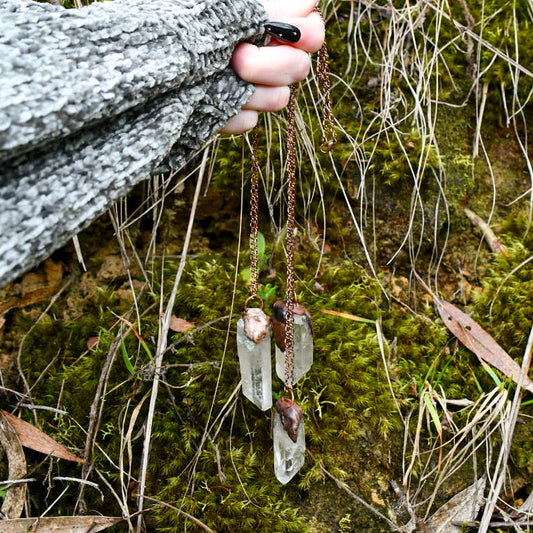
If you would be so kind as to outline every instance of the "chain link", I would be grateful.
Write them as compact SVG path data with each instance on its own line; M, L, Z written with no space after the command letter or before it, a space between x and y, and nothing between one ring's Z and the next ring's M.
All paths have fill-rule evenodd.
M322 152L326 153L331 151L337 139L337 135L334 125L334 119L332 111L331 82L330 77L328 52L325 41L318 53L317 66L317 76L321 86L321 91L323 99L322 112L322 142L320 148ZM324 21L321 11L315 7L315 12L319 14L323 21Z
M292 85L287 110L287 161L286 165L287 179L287 262L285 337L285 357L284 376L285 392L291 392L294 384L294 321L295 287L294 260L296 172L295 89ZM258 135L256 127L252 135L252 162L250 216L250 289L251 295L247 302L252 299L257 298L258 280L258 180L259 176L258 157ZM317 76L322 86L323 104L323 133L321 151L329 152L336 141L336 133L333 120L330 78L327 49L325 43L318 53ZM318 8L314 10L323 16Z
M252 153L251 158L252 162L251 173L251 187L250 210L250 299L257 298L258 282L258 204L259 188L258 143L257 126L252 133Z
M296 174L296 149L295 126L295 89L292 85L288 108L287 133L287 181L288 185L287 200L287 272L286 295L285 345L285 360L284 373L285 391L292 393L292 388L294 384L294 316L295 294L294 254L295 222L294 214L295 208ZM318 54L317 77L322 86L323 104L323 133L321 150L329 153L336 141L336 134L332 110L331 87L327 48L325 42ZM322 17L321 11L316 7L315 11Z
M294 302L295 297L294 276L294 253L295 219L294 215L295 207L296 172L295 115L295 90L292 85L288 106L287 139L287 163L286 167L287 173L287 224L286 228L287 236L287 266L286 299L285 340L285 354L284 379L286 391L291 391L294 383Z

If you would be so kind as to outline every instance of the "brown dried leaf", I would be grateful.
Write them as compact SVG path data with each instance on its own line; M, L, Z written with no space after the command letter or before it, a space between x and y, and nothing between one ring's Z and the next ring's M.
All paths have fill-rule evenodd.
M2 533L25 533L28 531L37 531L40 533L85 533L89 531L93 533L109 528L124 519L120 517L90 516L63 516L59 517L29 518L20 519L6 520L1 520L1 529Z
M54 263L51 259L47 259L36 271L25 274L20 283L12 283L0 289L0 315L14 308L20 308L36 304L48 300L56 293L60 290L63 277L63 269L60 263Z
M172 315L170 321L170 330L179 333L183 333L189 331L195 327L195 323L192 323L185 320Z
M493 366L511 379L516 383L520 374L520 367L494 339L469 316L448 302L442 301L436 301L438 311L445 325L457 338L461 342L470 350L483 360ZM523 387L533 393L533 383L530 378L526 375L523 380Z
M486 481L483 476L473 484L457 494L435 512L428 520L425 525L425 530L429 533L453 533L462 531L462 527L456 524L474 521L483 501L484 490Z
M99 337L97 336L92 336L88 338L86 344L88 350L93 350L91 349L97 348L99 341Z
M8 421L16 433L22 445L26 447L42 453L63 459L80 463L84 463L84 460L76 456L69 451L62 445L46 434L34 426L11 414L3 410L0 410L2 414Z

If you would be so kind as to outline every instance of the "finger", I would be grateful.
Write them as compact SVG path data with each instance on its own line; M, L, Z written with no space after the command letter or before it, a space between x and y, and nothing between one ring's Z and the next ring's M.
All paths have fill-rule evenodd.
M288 86L277 87L261 86L256 86L256 90L248 102L244 105L242 109L260 111L269 111L267 112L277 111L284 108L288 103L290 94L290 90Z
M316 4L316 0L262 0L261 2L268 14L270 20L284 21L288 17L305 17L314 10Z
M325 38L325 29L323 19L318 13L311 13L308 17L288 18L284 18L282 21L297 27L301 33L300 39L295 43L290 43L291 46L310 52L317 52L321 47Z
M240 134L245 132L254 128L257 123L258 119L258 114L256 111L248 110L243 110L237 115L229 119L225 126L220 130L220 133L229 134Z
M284 86L303 80L309 72L311 64L308 54L301 50L285 45L270 47L258 47L249 43L240 43L234 51L231 64L238 76L242 79L257 84L271 86Z

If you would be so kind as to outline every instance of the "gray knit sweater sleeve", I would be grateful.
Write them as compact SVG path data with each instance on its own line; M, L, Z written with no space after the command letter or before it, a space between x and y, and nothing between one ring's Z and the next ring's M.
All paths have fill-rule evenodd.
M240 80L228 66L234 47L240 41L260 38L267 14L257 0L119 0L94 4L79 10L69 10L28 0L0 0L0 285L5 284L46 257L87 225L134 185L162 168L179 168L242 106L252 93L254 87Z

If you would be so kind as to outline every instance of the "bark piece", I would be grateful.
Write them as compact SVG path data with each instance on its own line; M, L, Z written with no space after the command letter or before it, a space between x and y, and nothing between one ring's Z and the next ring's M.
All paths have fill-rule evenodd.
M106 529L123 520L121 517L89 516L68 516L62 517L27 518L21 519L5 520L1 521L2 533L25 533L29 532L48 533L94 533Z
M25 456L20 440L15 430L9 422L8 418L4 416L2 411L0 414L0 443L4 449L8 460L8 479L12 480L25 479L27 471ZM1 510L6 517L15 519L21 516L23 508L27 488L25 483L11 485L7 490ZM1 524L5 523L2 520Z

